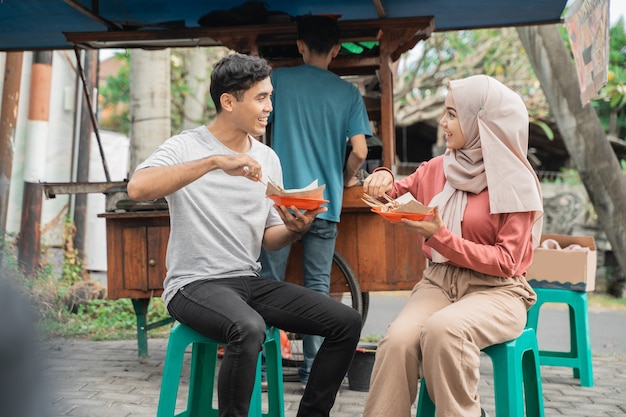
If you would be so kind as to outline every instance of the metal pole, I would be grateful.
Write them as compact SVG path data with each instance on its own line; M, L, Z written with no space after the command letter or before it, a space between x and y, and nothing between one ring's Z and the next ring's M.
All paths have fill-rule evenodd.
M2 100L0 110L0 220L0 230L1 238L4 240L6 229L6 224L9 202L9 196L13 162L14 137L17 118L21 77L23 58L23 52L10 52L6 54L6 60L4 74L4 85L2 95Z
M52 51L39 51L34 53L33 58L30 91L29 111L27 126L27 141L24 174L24 190L20 234L18 241L18 261L26 275L31 275L40 267L41 249L41 218L43 194L43 188L39 182L45 178L46 154L49 126L49 114L52 72Z
M96 53L94 50L85 50L84 59L84 64L81 69L80 60L80 55L76 53L78 69L82 80L85 96L82 101L80 123L77 159L77 166L76 181L80 183L88 182L89 178L89 167L91 143L92 123L95 123L95 116L91 102L93 95L88 93L93 91L96 65L94 65ZM79 258L84 260L86 240L87 216L87 194L79 194L75 196L74 211L74 223L76 227L76 233L74 237L74 247L77 249ZM107 180L110 180L106 163L104 163L105 172Z

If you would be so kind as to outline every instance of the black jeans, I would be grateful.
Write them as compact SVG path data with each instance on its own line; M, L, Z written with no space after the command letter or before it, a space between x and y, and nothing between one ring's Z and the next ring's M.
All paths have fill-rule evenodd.
M218 375L219 417L247 417L255 377L257 360L264 341L266 324L291 332L321 336L325 338L313 364L308 383L304 392L297 415L303 417L329 416L338 391L351 362L360 336L361 318L357 311L324 295L298 285L256 277L242 277L198 281L179 290L168 305L169 312L177 320L210 338L228 344Z

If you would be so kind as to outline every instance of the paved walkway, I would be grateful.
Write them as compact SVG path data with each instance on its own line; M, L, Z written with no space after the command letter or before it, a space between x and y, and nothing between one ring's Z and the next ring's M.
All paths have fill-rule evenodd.
M149 339L149 358L141 363L138 359L136 341L91 341L75 339L61 339L45 342L43 349L45 356L46 374L49 379L51 417L69 416L86 417L155 417L157 407L163 362L167 343L167 339ZM593 358L595 383L593 388L580 387L572 377L570 368L542 367L543 385L546 417L578 416L591 417L611 417L626 416L626 360L618 357L599 356ZM361 415L367 393L349 390L347 383L341 389L331 416L336 417L357 417ZM479 391L484 407L494 417L493 386L493 377L490 360L485 355L481 362L481 383ZM295 417L302 390L299 383L285 381L285 417ZM186 374L180 386L186 390L188 380Z

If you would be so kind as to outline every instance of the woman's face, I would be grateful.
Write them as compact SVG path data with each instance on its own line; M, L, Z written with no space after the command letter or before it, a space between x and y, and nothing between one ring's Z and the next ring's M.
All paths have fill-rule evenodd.
M457 114L453 97L451 93L448 93L445 100L445 112L439 123L444 131L444 138L448 149L460 149L465 145L466 141L465 135L463 134Z

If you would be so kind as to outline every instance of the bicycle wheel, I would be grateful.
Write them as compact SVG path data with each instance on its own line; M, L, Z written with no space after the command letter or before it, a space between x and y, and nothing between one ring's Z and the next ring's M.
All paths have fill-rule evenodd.
M332 269L331 270L330 297L357 310L362 316L362 324L363 326L369 303L369 294L361 292L357 278L353 270L345 258L339 253L335 251L333 257ZM298 368L302 364L304 360L302 344L302 334L296 333L286 332L282 339L286 339L283 346L283 367L292 368Z

